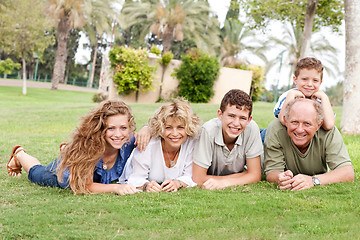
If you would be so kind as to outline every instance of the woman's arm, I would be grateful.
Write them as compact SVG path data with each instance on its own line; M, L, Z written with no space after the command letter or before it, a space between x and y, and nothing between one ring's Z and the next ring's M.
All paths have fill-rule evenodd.
M87 188L92 194L103 193L115 193L119 195L132 194L140 192L132 185L130 184L106 184L91 182L87 187Z

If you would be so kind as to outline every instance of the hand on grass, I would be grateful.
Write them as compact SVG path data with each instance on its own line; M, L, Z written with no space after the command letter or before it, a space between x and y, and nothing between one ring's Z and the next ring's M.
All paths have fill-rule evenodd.
M129 184L116 184L116 194L121 195L132 194L139 193L139 189L138 191L133 185Z
M314 184L311 176L306 175L302 174L299 174L294 177L293 178L292 189L291 189L292 191L303 190L311 188L315 185Z
M172 191L174 192L178 191L179 187L180 189L180 184L178 180L174 180L168 179L166 180L161 184L162 190L168 192Z
M278 175L278 179L279 189L282 190L291 190L292 188L292 184L294 180L293 179L293 175L292 171L288 170L284 172L283 172Z
M224 179L220 179L210 178L203 184L202 188L205 189L212 190L219 189L223 189L229 186L226 180Z
M161 192L163 190L161 186L155 181L152 181L148 183L145 190L147 191L145 192Z

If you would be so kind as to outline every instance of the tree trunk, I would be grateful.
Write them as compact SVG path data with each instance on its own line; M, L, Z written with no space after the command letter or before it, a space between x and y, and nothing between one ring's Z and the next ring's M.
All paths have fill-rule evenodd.
M135 93L135 98L136 104L138 102L140 87L140 83L141 82L137 81L137 89Z
M307 8L305 18L304 28L303 33L301 47L300 55L300 59L304 57L308 56L310 48L310 43L312 32L313 24L317 5L319 0L308 0Z
M96 41L93 51L94 51L92 65L90 79L89 87L92 88L93 83L94 79L95 71L97 56L98 46L98 42L96 37Z
M346 41L345 74L344 89L343 108L342 117L340 125L341 131L345 134L360 135L360 82L359 78L360 74L360 43L358 39L360 35L360 2L352 0L345 0L345 19Z
M159 99L162 99L162 89L164 78L165 73L166 69L166 66L163 64L161 64L162 68L162 72L161 81L159 88Z
M71 19L70 21L68 14L62 18L61 19L58 26L57 43L58 44L55 56L55 60L52 79L52 85L51 89L53 90L57 90L59 82L64 82L64 78L67 56L67 43L70 33L71 28L70 23Z
M166 52L171 50L172 43L173 39L173 33L174 29L169 27L167 27L165 32L163 33L162 42L163 48L163 52Z
M26 95L27 94L26 77L26 64L25 53L24 44L23 44L21 53L22 61L22 65L23 81L23 86L22 91L23 95Z
M70 63L69 65L70 60L67 64L67 67L65 73L64 83L67 84L68 83L68 79L70 70Z

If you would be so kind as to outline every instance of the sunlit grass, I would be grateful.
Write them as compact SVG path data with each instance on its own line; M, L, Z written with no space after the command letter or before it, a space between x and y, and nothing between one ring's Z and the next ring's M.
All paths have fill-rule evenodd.
M12 146L16 144L22 144L27 151L45 164L51 161L57 156L59 143L67 140L71 131L78 125L80 117L97 105L91 102L92 93L61 91L51 91L47 89L28 89L28 96L21 96L21 88L0 86L0 239L7 239L327 239L358 239L360 234L360 196L359 192L360 136L343 136L354 166L356 175L355 183L346 183L323 186L300 192L279 191L275 185L263 181L252 185L229 188L222 191L209 191L196 188L182 190L177 193L141 194L126 196L119 196L112 194L88 195L74 195L71 191L37 186L29 182L25 173L19 178L11 178L7 176L6 165ZM273 118L272 111L273 103L254 103L253 118L261 128L265 128ZM138 128L145 124L154 111L161 104L131 104L136 120ZM202 118L204 122L216 116L218 105L200 104L192 104L194 111ZM341 108L334 108L338 126L341 115Z

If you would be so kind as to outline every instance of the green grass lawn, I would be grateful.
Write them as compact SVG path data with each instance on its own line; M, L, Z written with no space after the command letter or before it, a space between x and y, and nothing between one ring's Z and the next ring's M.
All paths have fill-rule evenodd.
M92 93L61 91L28 88L28 96L22 96L20 87L0 87L0 239L195 239L360 239L360 193L359 189L360 143L360 136L343 136L355 169L356 182L329 185L298 192L281 191L274 185L264 181L243 187L234 187L219 191L209 191L196 188L184 189L176 193L143 193L127 196L120 196L113 194L85 195L74 195L71 191L37 186L29 182L25 173L19 178L11 178L7 176L6 165L13 145L20 144L32 155L37 157L44 164L51 162L58 154L59 144L69 138L69 133L78 125L80 117L96 105L91 102ZM264 129L273 118L272 110L274 103L254 103L253 119ZM131 104L136 120L138 128L145 124L159 104ZM192 104L194 111L205 121L216 116L218 105L202 104ZM341 118L341 107L335 107L337 127Z

